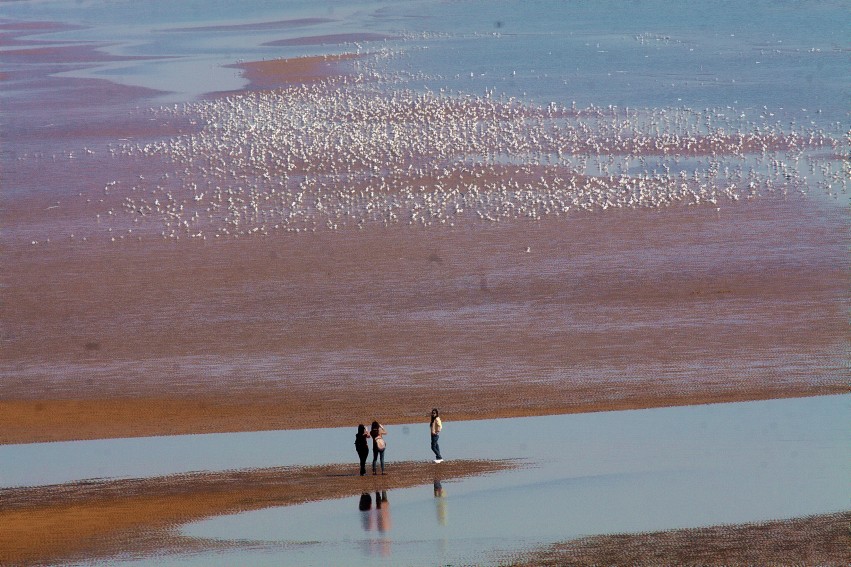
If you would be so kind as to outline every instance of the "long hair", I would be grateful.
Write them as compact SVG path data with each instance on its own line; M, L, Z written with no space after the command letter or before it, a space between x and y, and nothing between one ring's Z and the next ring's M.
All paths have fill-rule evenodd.
M433 408L431 415L431 423L435 423L434 422L437 417L439 417L439 411L437 408Z
M371 425L371 431L379 432L380 428L380 424L376 421L373 421Z
M366 430L365 425L363 424L359 424L358 428L358 432L357 434L358 436L362 436L365 434Z

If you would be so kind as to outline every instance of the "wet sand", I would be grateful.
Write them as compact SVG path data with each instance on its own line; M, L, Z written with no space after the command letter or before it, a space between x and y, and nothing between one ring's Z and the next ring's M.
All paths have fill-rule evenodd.
M680 565L723 566L727 567L757 565L792 566L801 565L831 567L845 566L851 563L851 512L840 513L741 525L730 525L639 534L595 536L557 544L521 559L511 560L506 564L516 567L525 566L556 566L632 565L638 566Z
M21 443L225 432L348 426L364 417L363 408L373 404L374 395L348 391L330 392L325 387L318 391L301 391L290 388L272 393L183 396L179 397L109 398L59 400L24 400L0 401L2 435L2 443ZM634 390L620 389L615 400L582 402L573 401L578 398L596 399L594 388L580 389L525 387L522 395L507 395L505 387L471 387L463 390L451 389L437 398L424 387L414 394L394 395L393 405L383 405L380 411L382 419L389 424L407 423L419 417L410 408L425 408L436 399L451 396L442 407L449 407L454 420L487 419L601 411L613 411L668 406L747 401L845 392L842 386L783 387L686 394L645 384L643 388L633 385Z
M143 141L199 128L188 117L178 120L123 113L116 123L107 108L84 122L59 122L41 130L29 128L28 144L41 150L9 162L3 215L4 317L0 370L5 388L0 403L0 443L349 425L363 420L364 407L388 424L418 421L435 404L452 420L653 407L847 392L847 216L816 201L789 195L700 206L673 205L664 209L600 210L490 223L458 218L454 226L395 225L202 241L164 241L143 223L116 239L111 219L129 190L109 191L113 179L153 177L169 166L157 161L110 160L100 148L116 136ZM253 90L326 77L356 57L346 55L242 64ZM75 140L78 134L99 150L89 157ZM469 184L473 170L441 180ZM405 182L428 186L430 177Z
M386 476L359 478L351 464L186 474L146 479L110 480L31 488L0 490L0 562L18 565L54 564L70 561L106 560L117 555L143 557L151 554L193 553L260 545L234 541L204 540L179 535L179 526L210 517L324 499L347 497L378 490L391 490L504 470L520 465L509 461L449 461L437 468L415 463L392 463ZM847 565L849 560L849 512L741 525L730 525L649 533L597 536L569 541L502 560L504 565L755 565ZM274 546L298 544L268 544Z
M365 407L388 423L416 422L436 404L451 420L647 407L847 392L843 373L845 266L832 264L843 237L814 217L802 223L796 206L788 208L789 225L763 221L784 207L749 204L721 215L705 210L642 212L489 227L350 231L208 243L143 242L117 246L94 243L57 243L13 252L16 269L6 277L6 343L0 364L4 377L0 438L5 443L122 436L348 425L362 421ZM373 408L376 392L382 396L381 408Z
M196 473L146 479L109 480L20 489L0 489L0 563L19 565L53 564L74 561L106 560L111 557L212 550L240 546L239 542L206 541L179 535L179 527L187 523L216 516L319 500L355 496L365 492L386 491L500 471L520 466L516 461L464 461L458 460L435 467L412 462L391 463L385 476L357 476L357 464Z
M349 62L356 59L357 55L349 53L338 55L311 56L289 59L277 59L251 62L234 65L234 67L242 69L244 78L250 81L249 89L269 89L276 88L289 84L307 84L341 76L345 70L343 66L345 62Z
M143 557L153 554L209 552L265 544L200 539L179 535L180 525L216 516L325 499L350 497L365 492L397 489L511 469L522 464L511 461L447 461L438 468L410 462L391 463L386 476L357 476L355 464L196 473L146 479L101 480L52 486L0 490L0 562L18 565L54 564L72 561L106 560L115 556ZM730 525L649 533L596 536L569 541L501 560L503 565L755 565L847 565L849 560L849 512L741 525ZM298 543L267 544L278 549Z

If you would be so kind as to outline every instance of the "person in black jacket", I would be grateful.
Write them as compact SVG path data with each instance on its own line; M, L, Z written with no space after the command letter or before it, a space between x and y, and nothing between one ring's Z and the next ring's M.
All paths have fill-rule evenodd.
M371 437L367 431L364 424L359 424L358 430L354 444L360 460L360 475L362 476L366 474L366 462L369 452L368 444L367 440Z

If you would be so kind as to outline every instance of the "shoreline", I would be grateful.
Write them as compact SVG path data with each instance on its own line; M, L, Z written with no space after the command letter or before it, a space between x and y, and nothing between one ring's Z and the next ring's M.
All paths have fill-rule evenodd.
M318 390L298 392L280 391L272 394L243 396L232 394L218 396L204 395L188 397L0 400L0 445L175 435L347 427L363 419L363 410L372 400L371 394L361 395L355 391L342 393L331 408L325 401L329 393ZM573 392L557 387L538 389L532 398L521 399L506 395L504 388L471 388L463 392L455 392L456 401L441 405L443 414L454 421L461 421L648 409L655 408L847 394L849 389L836 385L789 388L769 388L740 391L724 391L652 396L648 394L649 384L640 384L631 392L621 391L621 400L573 402ZM426 390L396 396L395 403L382 405L381 422L391 425L421 422L423 410L434 400Z
M392 463L386 476L357 476L355 464L345 464L191 473L141 479L98 480L37 487L0 489L0 562L21 565L53 564L70 561L96 561L127 554L137 557L240 549L246 545L256 549L257 543L200 539L180 535L179 526L208 518L267 508L355 496L364 492L387 491L502 471L525 466L517 461L454 461L448 461L437 469L413 462ZM851 510L796 518L637 533L593 535L521 551L496 560L496 564L509 566L629 564L634 565L691 564L728 566L761 564L838 566L848 564ZM261 545L276 546L272 541Z
M353 53L344 53L336 55L324 55L283 58L233 64L228 67L240 69L244 78L250 82L248 86L237 91L217 93L212 94L241 94L254 90L269 90L283 87L289 85L306 85L321 81L338 80L346 76L343 65L360 59L360 55Z
M446 463L437 469L412 462L392 462L386 476L357 476L357 463L181 474L145 479L99 480L29 488L0 489L0 564L35 565L77 561L103 560L122 555L146 556L240 546L240 542L208 541L180 535L179 526L216 516L358 495L364 492L393 490L511 469L522 465L509 461L458 460Z

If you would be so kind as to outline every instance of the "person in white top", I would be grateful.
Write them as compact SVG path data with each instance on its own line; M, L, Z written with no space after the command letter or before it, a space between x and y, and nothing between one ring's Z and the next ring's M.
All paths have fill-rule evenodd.
M383 437L387 433L384 427L378 421L373 421L371 427L370 436L373 440L373 458L372 465L373 475L377 474L376 462L380 457L381 475L385 475L385 463L384 454L386 446L386 443Z
M442 423L440 418L438 409L434 408L431 413L430 432L431 430L431 448L435 455L434 463L439 463L443 461L440 451L439 444L438 445L439 434L442 428Z

